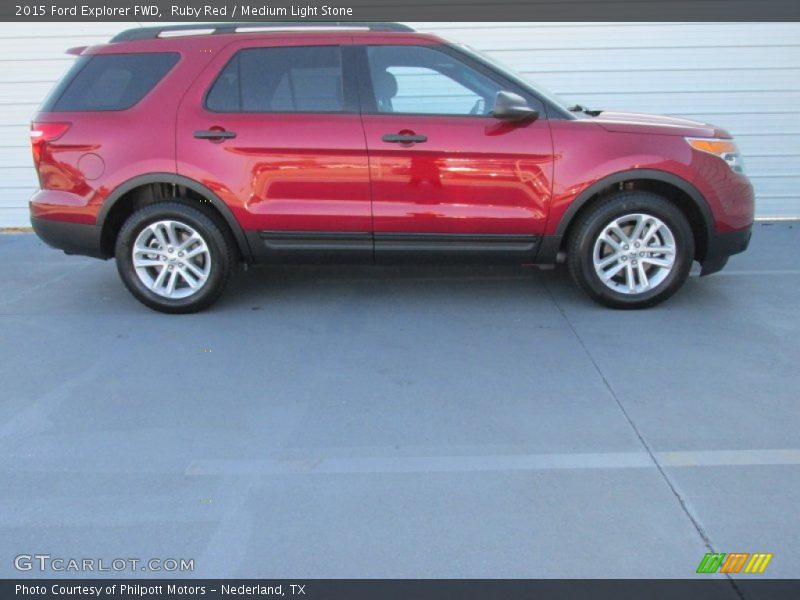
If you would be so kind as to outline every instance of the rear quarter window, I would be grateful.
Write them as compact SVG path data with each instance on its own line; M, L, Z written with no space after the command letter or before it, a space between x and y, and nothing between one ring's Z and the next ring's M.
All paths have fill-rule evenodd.
M42 111L116 111L128 109L141 100L167 73L179 60L179 53L132 53L82 56L45 101L42 107Z

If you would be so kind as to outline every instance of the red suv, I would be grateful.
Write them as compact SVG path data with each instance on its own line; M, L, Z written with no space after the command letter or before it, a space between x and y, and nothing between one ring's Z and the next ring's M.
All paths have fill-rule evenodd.
M666 300L685 282L694 259L702 265L701 276L722 269L729 256L748 247L755 200L734 141L725 130L685 119L590 110L567 104L472 50L394 23L351 23L305 26L281 24L229 23L135 29L123 32L104 45L71 50L79 59L42 105L32 124L31 139L41 188L30 201L32 225L44 242L70 253L115 259L123 282L138 299L154 309L176 313L200 310L219 298L236 263L450 261L567 264L574 280L592 299L616 308L641 308Z

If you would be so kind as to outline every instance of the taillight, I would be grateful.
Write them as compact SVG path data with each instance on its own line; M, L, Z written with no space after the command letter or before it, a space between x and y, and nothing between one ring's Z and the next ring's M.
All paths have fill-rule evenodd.
M47 143L54 141L64 135L70 127L71 124L67 122L32 122L30 135L35 165L38 168L42 155L43 150Z
M33 122L31 125L31 130L30 134L32 142L43 141L48 142L56 140L64 134L69 128L71 124L67 122Z

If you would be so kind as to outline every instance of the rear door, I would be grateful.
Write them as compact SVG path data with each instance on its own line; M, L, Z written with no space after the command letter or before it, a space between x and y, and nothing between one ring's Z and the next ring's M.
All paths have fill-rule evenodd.
M202 183L224 199L247 232L254 253L268 259L315 259L340 255L372 261L371 216L368 164L354 81L347 59L350 37L338 35L293 35L289 41L285 34L279 39L263 38L231 44L214 60L188 91L178 112L177 141L177 172Z
M553 155L551 136L543 105L534 97L527 98L532 106L540 110L541 117L533 122L511 123L490 116L497 93L509 87L491 72L452 48L440 45L405 44L398 42L360 47L363 117L370 161L376 258L418 258L422 255L519 260L533 259L545 223L550 198Z

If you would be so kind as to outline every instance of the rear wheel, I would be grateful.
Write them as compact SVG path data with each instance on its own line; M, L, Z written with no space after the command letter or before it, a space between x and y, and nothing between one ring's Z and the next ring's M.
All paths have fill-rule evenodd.
M598 302L614 308L642 308L656 305L673 295L683 284L688 276L694 256L694 240L690 225L681 210L664 198L650 192L622 191L609 196L590 209L576 226L568 243L568 265L572 278L591 297Z
M118 270L124 283L134 296L150 308L169 313L187 313L199 311L213 303L223 292L233 266L233 254L226 237L214 221L201 211L179 202L149 204L128 218L117 237L115 252Z

